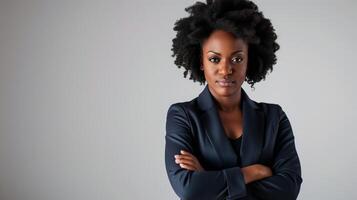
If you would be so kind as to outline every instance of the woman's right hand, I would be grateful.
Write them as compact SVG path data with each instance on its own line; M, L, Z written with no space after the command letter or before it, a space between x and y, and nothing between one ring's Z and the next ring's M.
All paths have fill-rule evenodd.
M247 184L251 182L255 181L268 177L272 176L272 170L268 167L264 165L260 164L254 164L249 166L241 168L241 170L244 176L245 182Z

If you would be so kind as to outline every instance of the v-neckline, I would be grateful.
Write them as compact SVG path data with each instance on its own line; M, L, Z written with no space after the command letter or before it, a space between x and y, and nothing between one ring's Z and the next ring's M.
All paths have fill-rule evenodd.
M229 140L232 141L238 141L242 139L243 135L242 133L238 138L232 138L228 137Z

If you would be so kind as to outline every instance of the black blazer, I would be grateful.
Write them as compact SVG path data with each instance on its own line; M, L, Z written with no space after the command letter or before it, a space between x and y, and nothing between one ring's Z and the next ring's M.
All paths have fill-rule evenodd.
M295 148L294 137L289 120L280 106L276 104L258 103L250 99L242 88L241 90L243 119L243 132L240 152L241 166L237 161L237 156L226 135L220 120L214 98L206 86L198 97L190 101L172 104L168 109L166 121L165 150L165 165L170 184L177 195L183 200L208 200L221 199L234 200L238 199L287 200L292 200L297 198L302 183L300 162ZM262 164L270 167L273 172L273 176L246 184L240 168L253 164ZM197 157L205 171L193 171L182 168L175 162L174 154L180 154L180 150L187 150Z

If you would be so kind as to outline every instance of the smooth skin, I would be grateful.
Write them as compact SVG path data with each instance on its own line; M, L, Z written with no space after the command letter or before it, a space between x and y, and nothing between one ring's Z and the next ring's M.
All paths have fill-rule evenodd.
M243 128L242 125L242 112L240 107L241 95L241 86L245 80L248 63L248 46L246 42L230 33L222 30L215 30L203 43L202 47L201 68L204 72L205 78L207 82L209 90L216 100L220 117L228 138L237 138L241 136ZM259 164L255 164L241 168L246 184L271 176L272 176L272 171L269 167ZM175 155L175 162L182 168L194 171L204 171L205 169L201 165L199 161L194 155L187 151L181 150L180 155ZM230 82L229 86L223 86L219 83L223 81Z

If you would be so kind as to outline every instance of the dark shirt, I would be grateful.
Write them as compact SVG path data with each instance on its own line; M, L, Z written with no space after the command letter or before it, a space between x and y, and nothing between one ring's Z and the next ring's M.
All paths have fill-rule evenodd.
M234 139L228 138L230 142L231 143L234 150L237 156L237 162L239 166L241 166L240 151L242 136L238 137L240 138Z

